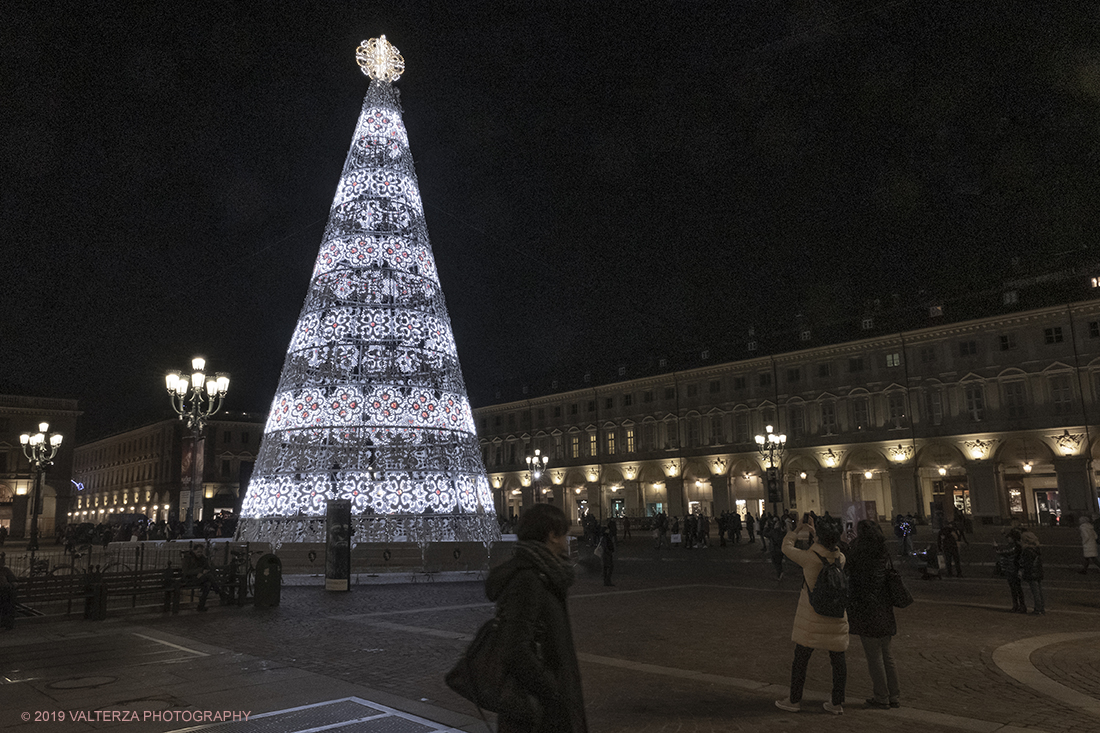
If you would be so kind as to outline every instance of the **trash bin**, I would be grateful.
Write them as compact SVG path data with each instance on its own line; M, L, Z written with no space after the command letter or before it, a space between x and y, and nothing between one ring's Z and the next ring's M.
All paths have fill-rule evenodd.
M281 561L276 555L268 553L258 559L255 569L254 602L257 607L271 607L279 605L281 592Z

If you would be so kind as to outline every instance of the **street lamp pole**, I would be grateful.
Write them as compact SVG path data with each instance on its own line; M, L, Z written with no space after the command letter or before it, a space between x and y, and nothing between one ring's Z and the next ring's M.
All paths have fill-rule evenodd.
M38 516L40 512L41 492L45 468L50 466L63 440L61 433L49 433L49 423L43 422L39 424L39 432L34 434L21 434L20 441L25 456L35 471L35 480L32 494L31 531L28 547L32 570L39 542Z
M782 502L780 479L781 475L780 467L785 449L787 435L773 433L773 426L766 425L766 435L756 435L755 440L759 452L765 464L768 495L768 500L773 504L773 514L778 515L778 504Z
M192 456L191 467L192 473L186 517L185 538L194 538L194 508L197 485L200 479L198 471L198 445L209 418L220 410L229 385L229 375L224 373L208 376L205 372L205 358L195 356L192 360L192 372L189 379L179 371L171 371L166 374L166 385L173 408L192 433Z
M539 504L541 490L540 481L542 474L548 463L548 456L541 454L540 449L535 449L533 455L529 455L525 457L532 480L535 496L535 502Z

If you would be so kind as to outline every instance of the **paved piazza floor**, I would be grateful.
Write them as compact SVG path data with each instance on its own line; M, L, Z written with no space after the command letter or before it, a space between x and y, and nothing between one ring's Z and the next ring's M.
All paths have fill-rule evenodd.
M921 582L907 569L916 604L897 613L899 630L894 646L900 666L903 708L887 711L862 709L871 689L859 641L850 646L848 699L843 717L828 716L820 707L830 683L826 655L813 658L802 713L776 710L772 702L785 694L793 648L789 635L800 582L793 572L777 583L757 546L654 552L646 540L628 541L617 559L616 587L604 588L598 574L580 573L569 601L592 731L867 731L898 727L911 731L1098 731L1100 722L1100 572L1082 577L1066 566L1047 569L1047 616L1009 614L1008 588L986 565L968 565L966 578ZM284 586L281 606L271 609L217 607L201 615L188 608L175 617L152 613L117 614L100 624L73 619L24 622L0 637L0 730L51 733L93 729L251 731L486 731L474 708L447 689L441 680L479 624L493 613L479 581L356 585L350 593L334 594L315 586ZM215 711L249 712L249 721L221 722Z

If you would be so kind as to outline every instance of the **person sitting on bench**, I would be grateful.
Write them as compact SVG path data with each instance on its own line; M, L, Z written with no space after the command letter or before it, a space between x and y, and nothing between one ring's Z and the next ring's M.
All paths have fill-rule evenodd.
M209 559L205 554L201 545L194 545L191 549L188 567L185 574L188 581L201 586L198 606L196 610L200 612L207 612L206 603L209 594L212 589L220 596L224 598L225 592L217 582L214 576L214 571Z

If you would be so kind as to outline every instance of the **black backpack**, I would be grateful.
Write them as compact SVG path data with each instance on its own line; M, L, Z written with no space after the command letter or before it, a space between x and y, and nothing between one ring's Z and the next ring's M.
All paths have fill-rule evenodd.
M828 560L814 551L814 554L822 561L823 565L818 575L814 588L810 591L807 584L809 600L814 611L821 616L836 618L844 618L849 596L848 580L840 564L839 558L835 560Z

